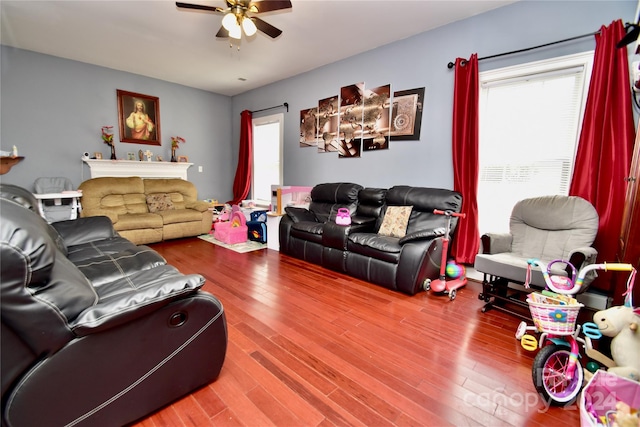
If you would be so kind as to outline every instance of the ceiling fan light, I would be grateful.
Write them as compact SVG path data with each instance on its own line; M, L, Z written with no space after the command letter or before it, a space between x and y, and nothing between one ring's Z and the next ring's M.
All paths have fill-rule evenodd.
M250 18L246 17L244 17L242 21L242 27L244 31L247 36L252 36L257 32L257 28L255 24Z
M228 13L223 17L222 21L222 25L227 31L231 32L233 28L239 28L236 17L233 13Z
M241 39L242 33L241 27L238 25L236 25L229 30L229 37L237 40Z

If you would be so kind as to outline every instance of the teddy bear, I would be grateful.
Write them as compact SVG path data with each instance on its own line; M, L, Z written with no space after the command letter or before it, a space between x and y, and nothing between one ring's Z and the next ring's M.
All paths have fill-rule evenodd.
M596 312L593 317L594 321L603 335L608 337L612 337L611 346L611 353L615 366L609 367L608 371L620 376L631 379L636 381L640 381L640 309L627 306L615 306L608 309Z

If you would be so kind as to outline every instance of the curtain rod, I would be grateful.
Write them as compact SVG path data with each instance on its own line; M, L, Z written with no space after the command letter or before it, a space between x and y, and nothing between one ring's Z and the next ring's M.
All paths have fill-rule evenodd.
M587 37L593 36L600 33L600 31L590 33L581 35L569 38L548 43L532 47L522 49L503 53L493 55L481 58L478 58L478 61L509 55L519 53L536 49L553 45L571 41ZM455 66L455 62L449 62L447 66L450 69Z
M286 107L287 112L289 112L289 104L286 102L283 103L283 104L258 110L251 111L254 113L265 111L282 107Z

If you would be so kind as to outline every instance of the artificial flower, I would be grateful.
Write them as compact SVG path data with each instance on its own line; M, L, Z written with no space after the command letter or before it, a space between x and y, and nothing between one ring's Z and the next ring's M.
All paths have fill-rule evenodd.
M113 138L114 134L110 133L113 126L103 126L101 129L102 134L102 138L105 143L111 146L113 145Z
M186 140L183 138L179 136L175 136L174 138L172 135L171 140L171 144L172 148L178 148L179 144L182 143L186 143Z

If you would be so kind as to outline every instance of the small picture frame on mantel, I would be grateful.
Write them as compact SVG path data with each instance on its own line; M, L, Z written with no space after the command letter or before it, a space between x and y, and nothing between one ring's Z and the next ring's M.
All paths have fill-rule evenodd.
M97 159L101 160L102 158L102 153L100 152L94 152L94 158Z
M187 156L183 155L181 155L177 157L178 162L182 162L187 163L189 161Z

